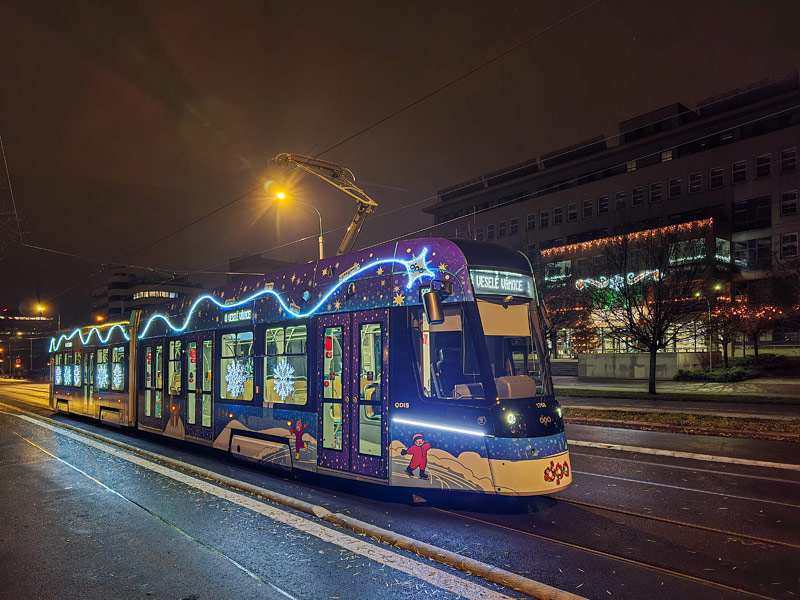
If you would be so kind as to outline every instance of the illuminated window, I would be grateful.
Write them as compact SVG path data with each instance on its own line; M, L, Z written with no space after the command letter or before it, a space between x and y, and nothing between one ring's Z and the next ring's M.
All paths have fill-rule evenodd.
M671 150L661 151L661 162L665 162L670 161L673 159L673 151Z
M376 456L382 456L382 390L383 359L382 344L382 325L378 323L365 323L360 326L359 385L359 442L358 451L362 454Z
M626 165L626 171L628 172L635 171L637 167L637 164L635 160L631 161L628 161Z
M112 390L118 391L122 391L125 387L125 346L117 346L113 348L112 353L111 384Z
M764 237L766 238L755 239L739 242L734 242L734 260L736 265L743 271L765 270L772 268L772 260L771 237Z
M220 362L220 397L224 399L249 401L253 400L253 383L254 379L252 354L253 348L253 332L246 331L244 332L222 334L221 339Z
M308 376L307 367L307 325L291 325L286 327L277 327L269 328L265 331L264 388L264 402L304 405L307 401Z
M566 261L561 261L550 263L546 265L545 281L552 282L556 282L565 280L571 277L571 260L564 260Z
M196 400L198 384L197 377L197 343L192 341L188 343L187 354L186 352L187 366L187 423L191 425L196 425Z
M95 379L98 390L103 390L108 389L110 384L109 359L109 347L102 347L97 350L96 378Z
M182 365L181 340L170 340L168 347L168 393L171 395L180 395L182 388Z

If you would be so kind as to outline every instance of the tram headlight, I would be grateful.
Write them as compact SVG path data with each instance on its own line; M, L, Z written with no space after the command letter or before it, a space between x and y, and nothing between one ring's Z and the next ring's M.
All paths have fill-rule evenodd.
M557 415L560 417L562 416L562 409L561 407L557 407L556 410Z
M517 416L513 413L509 413L506 417L507 422L510 426L515 424L517 420Z

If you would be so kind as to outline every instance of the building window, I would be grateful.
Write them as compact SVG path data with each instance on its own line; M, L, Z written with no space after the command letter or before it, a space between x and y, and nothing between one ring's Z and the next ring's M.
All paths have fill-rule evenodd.
M623 191L617 191L614 196L615 207L615 211L623 211L626 207L626 193Z
M546 264L545 281L554 282L562 281L570 278L571 274L571 261L569 260Z
M540 228L544 228L548 227L549 223L548 224L549 218L549 211L540 211Z
M536 218L534 214L528 214L527 217L527 230L530 231L535 229L536 225Z
M797 215L797 190L790 190L792 191L783 192L781 196L781 216Z
M680 197L681 193L681 178L674 178L669 180L669 198L675 198Z
M781 172L793 171L796 170L797 164L797 152L796 148L792 148L781 151Z
M769 177L771 173L771 154L767 154L756 157L756 172L755 174L756 178L760 178Z
M751 271L769 269L772 265L771 238L767 237L739 242L734 242L734 260L736 265L743 271Z
M639 206L643 204L644 196L643 187L637 187L632 190L632 206Z
M498 235L498 238L504 238L506 235L506 221L503 220L498 223L498 227L497 231Z
M583 201L583 210L582 214L583 218L589 218L593 216L593 199L588 199Z
M514 218L509 220L509 236L513 236L518 234L519 225L518 227L518 218Z
M631 161L628 161L626 165L626 171L628 172L635 171L637 167L637 164L635 160Z
M527 253L530 257L531 256L536 252L536 243L534 242L528 242L527 245Z
M732 183L736 184L738 183L742 183L747 181L747 164L745 160L740 161L732 163Z
M477 227L476 228L476 237L477 241L483 241L484 238L483 227L481 226Z
M304 405L307 401L308 374L307 363L307 325L292 325L285 327L268 328L265 332L264 385L264 400L268 402Z
M732 232L738 232L769 227L771 226L771 200L770 196L766 196L742 201L737 201L732 204Z
M670 150L662 151L661 154L661 162L665 162L670 161L673 159L673 152L670 148Z
M660 182L650 183L649 190L649 194L650 202L660 202L662 198L662 185Z
M720 167L710 169L710 189L718 189L723 187L724 183L724 169Z
M599 196L597 200L597 215L607 214L609 210L609 196Z
M495 228L494 224L488 224L486 227L486 237L487 241L491 241L495 239Z
M689 175L689 187L688 192L691 194L702 192L702 173L693 173Z
M781 236L781 258L798 257L798 233L789 233Z
M568 222L573 222L577 220L578 216L577 203L568 204L567 211L567 218Z
M553 209L553 226L561 225L563 222L563 207L557 207Z

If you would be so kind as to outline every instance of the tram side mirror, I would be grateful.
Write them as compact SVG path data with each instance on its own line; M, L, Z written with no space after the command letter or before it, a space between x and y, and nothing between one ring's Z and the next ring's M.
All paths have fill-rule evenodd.
M422 298L425 312L427 319L430 324L440 324L444 322L444 317L442 305L442 300L439 292L431 288L429 288L427 292L424 293Z

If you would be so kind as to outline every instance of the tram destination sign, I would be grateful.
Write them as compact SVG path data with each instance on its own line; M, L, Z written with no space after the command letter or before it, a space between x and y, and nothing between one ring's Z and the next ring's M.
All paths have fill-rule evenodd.
M513 295L518 296L533 297L533 286L531 276L512 272L499 271L493 270L484 270L470 269L470 276L475 294Z
M235 323L244 321L248 321L252 319L252 309L249 308L245 309L235 310L224 313L224 323Z

